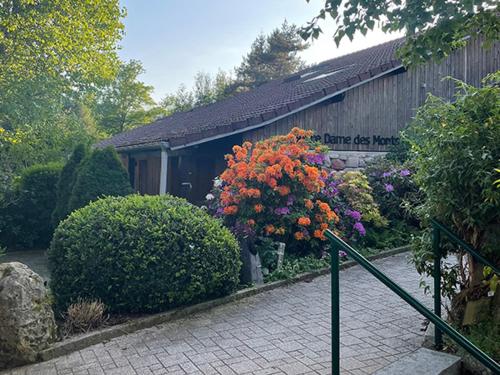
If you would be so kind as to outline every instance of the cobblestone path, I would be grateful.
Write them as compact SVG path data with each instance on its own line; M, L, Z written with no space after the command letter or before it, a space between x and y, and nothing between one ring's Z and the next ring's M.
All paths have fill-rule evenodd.
M70 355L3 373L11 375L33 375L50 374L65 375L114 374L118 375L137 374L154 375L165 374L330 374L330 277L324 276L313 280L274 290L182 319L147 329L81 350ZM370 374L420 347L423 337L423 318L363 269L358 266L341 271L341 359L342 374ZM419 276L407 260L408 254L402 254L374 262L412 294L431 306L431 297L425 297L419 287Z

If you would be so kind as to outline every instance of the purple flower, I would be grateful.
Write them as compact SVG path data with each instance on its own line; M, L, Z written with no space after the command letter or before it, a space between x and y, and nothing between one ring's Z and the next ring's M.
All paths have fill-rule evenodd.
M289 195L287 199L287 201L286 205L288 206L292 206L294 204L295 198L293 195Z
M356 221L360 221L362 216L360 212L355 210L351 210L347 209L346 212L347 215Z
M382 177L389 177L393 174L392 173L391 171L387 172L384 172L382 175Z
M315 164L320 165L324 163L326 157L322 154L307 154L306 157L307 162L311 164Z
M215 215L216 216L222 216L224 211L222 207L218 207L220 208L217 208Z
M356 231L357 230L360 236L364 236L366 235L366 231L362 223L360 222L356 222L353 227Z
M384 185L386 192L390 192L394 191L394 186L391 184L386 184Z
M286 207L279 207L274 210L275 214L280 215L286 215L290 214L290 208Z
M406 169L404 169L400 171L400 176L405 177L410 175L411 174L410 170Z
M255 233L254 229L250 226L244 223L237 221L233 227L231 228L234 234L238 236L253 236L256 234Z
M347 253L344 251L340 250L338 253L338 254L340 258L344 258L347 257Z

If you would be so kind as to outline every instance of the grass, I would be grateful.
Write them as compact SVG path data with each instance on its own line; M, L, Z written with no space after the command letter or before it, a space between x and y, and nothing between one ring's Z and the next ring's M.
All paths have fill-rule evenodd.
M479 348L486 353L498 363L500 360L500 324L493 319L488 320L471 327L461 330L464 335Z

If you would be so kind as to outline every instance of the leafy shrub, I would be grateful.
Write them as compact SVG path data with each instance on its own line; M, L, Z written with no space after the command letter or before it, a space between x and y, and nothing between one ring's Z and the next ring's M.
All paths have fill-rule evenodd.
M120 160L116 152L112 147L102 149L96 149L84 160L78 169L75 183L74 183L68 205L69 212L84 206L90 202L104 196L122 196L132 194L133 190L130 184L128 174Z
M326 240L324 232L328 227L332 228L338 217L327 204L316 197L323 186L327 172L322 168L325 157L325 147L317 144L311 140L312 132L295 128L287 135L273 137L253 145L247 141L241 146L233 146L233 155L226 155L228 167L216 182L213 192L209 196L209 206L215 214L223 217L225 223L239 235L248 236L269 237L274 240L287 243L287 251L297 254L319 254Z
M368 177L370 186L372 187L375 199L379 206L382 214L391 221L406 221L413 225L417 225L418 221L414 213L411 209L423 201L423 195L413 180L414 167L408 164L410 163L402 164L398 161L393 161L390 153L388 156L375 159L368 163L365 172Z
M66 336L76 333L84 333L101 326L106 323L109 317L105 314L106 306L100 301L88 301L80 299L69 306L64 316L63 335Z
M52 237L53 229L50 218L56 203L56 186L62 167L60 163L50 163L43 165L35 165L24 170L15 185L12 191L4 196L4 202L0 211L2 218L0 233L1 242L9 247L31 248L35 247L42 248L48 246Z
M325 180L325 187L320 190L320 198L328 203L338 215L340 219L336 229L345 238L350 241L358 241L366 235L366 226L371 225L377 227L381 227L387 224L385 219L381 215L377 204L372 195L372 190L368 183L367 177L361 171L351 171L343 172L331 171Z
M269 282L286 279L290 279L296 276L306 272L310 272L319 270L324 269L330 267L330 258L328 255L324 257L320 258L313 256L309 255L304 257L287 257L283 260L283 264L281 269L275 270L267 275L265 278L265 282Z
M113 312L151 312L227 294L233 291L238 284L240 263L238 243L232 234L218 221L183 199L170 196L148 196L130 195L126 197L108 197L94 202L74 212L66 219L61 222L55 232L49 254L49 263L51 271L51 288L55 297L57 310L62 311L80 298L91 300L100 300Z
M71 193L76 180L77 172L77 168L85 157L87 153L85 145L79 144L73 151L68 161L62 169L59 180L57 184L57 202L54 210L52 214L52 223L54 227L71 212L68 207Z
M416 167L415 181L424 192L426 197L419 211L426 214L423 218L434 217L450 227L467 242L492 261L500 264L500 255L498 251L500 235L500 190L494 186L495 170L500 159L500 97L500 75L497 73L490 85L486 82L484 87L476 88L457 81L458 89L453 102L448 102L430 95L425 104L418 111L415 119L405 134L412 146L412 160ZM481 296L477 291L482 279L482 267L474 262L471 257L468 261L459 265L460 271L449 274L445 273L443 292L454 288L446 287L456 274L463 275L459 283L457 300L466 301L471 296ZM417 261L418 269L427 274L432 274L432 264L427 259L428 251L420 250L421 262ZM430 247L424 236L420 249L424 249ZM444 247L445 252L451 249L457 252L456 248Z

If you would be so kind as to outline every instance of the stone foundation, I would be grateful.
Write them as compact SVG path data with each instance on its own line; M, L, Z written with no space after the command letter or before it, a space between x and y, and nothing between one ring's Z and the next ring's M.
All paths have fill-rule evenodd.
M387 152L380 152L358 151L331 151L327 154L330 160L330 164L334 169L338 170L351 169L355 169L364 168L367 162L375 158L384 156Z

